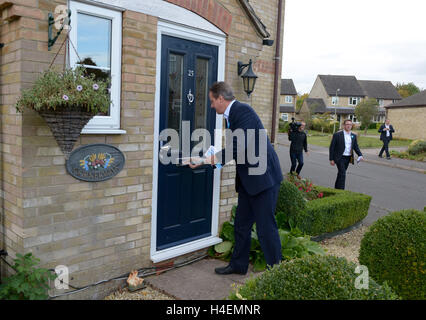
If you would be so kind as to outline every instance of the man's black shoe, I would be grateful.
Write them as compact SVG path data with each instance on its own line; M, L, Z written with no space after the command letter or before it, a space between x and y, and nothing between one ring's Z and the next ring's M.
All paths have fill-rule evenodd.
M382 155L378 155L379 158L383 158L383 156Z
M215 273L222 275L234 274L238 274L245 275L246 273L247 272L242 272L234 270L229 264L228 266L224 267L219 267L215 269Z
M388 157L385 159L390 160L391 160L391 157Z

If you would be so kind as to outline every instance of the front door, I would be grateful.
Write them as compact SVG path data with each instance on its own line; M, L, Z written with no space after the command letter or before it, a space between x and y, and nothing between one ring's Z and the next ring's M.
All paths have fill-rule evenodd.
M160 132L165 129L173 129L177 131L181 141L185 128L189 129L190 133L199 128L207 129L210 133L212 146L214 145L215 111L210 106L208 95L208 90L212 83L217 80L217 69L218 47L201 43L163 35L162 40L161 65ZM186 166L178 166L174 164L163 165L159 160L158 180L157 235L157 250L161 250L206 237L211 236L213 184L213 170L211 166L202 166L194 170ZM178 150L169 150L171 154L182 156L182 140ZM157 151L164 145L165 141L160 141ZM197 143L191 142L191 148Z

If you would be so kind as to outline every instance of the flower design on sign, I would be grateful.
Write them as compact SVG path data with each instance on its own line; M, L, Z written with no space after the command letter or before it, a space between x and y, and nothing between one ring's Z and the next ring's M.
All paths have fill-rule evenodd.
M80 166L86 170L86 171L90 171L104 169L108 168L114 161L114 158L108 153L101 153L97 154L91 154L84 157L84 159L80 160Z

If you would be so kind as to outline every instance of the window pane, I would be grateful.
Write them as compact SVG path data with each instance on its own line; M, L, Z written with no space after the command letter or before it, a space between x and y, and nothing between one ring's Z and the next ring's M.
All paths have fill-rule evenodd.
M180 136L182 117L182 95L183 73L183 56L175 54L169 54L169 76L168 99L169 97L168 106L168 122L167 127L171 129L175 129Z
M106 81L108 84L108 88L111 88L111 72L109 71L104 71L99 69L95 69L88 67L86 67L85 72L88 76L94 75L96 80ZM110 107L106 113L101 112L96 115L98 116L110 116ZM111 90L109 90L110 100L111 98Z
M111 38L112 22L111 20L90 15L78 13L77 36L77 42L78 54L81 60L77 63L79 64L91 65L110 69L111 65Z
M207 100L208 96L208 81L209 73L208 66L209 60L205 59L197 58L196 63L196 77L195 112L195 129L207 127L207 110L208 102Z

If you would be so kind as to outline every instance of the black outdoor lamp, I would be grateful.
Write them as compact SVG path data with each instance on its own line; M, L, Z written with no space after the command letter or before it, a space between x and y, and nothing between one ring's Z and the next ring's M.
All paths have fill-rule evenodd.
M250 98L250 94L254 91L255 84L258 77L253 71L252 68L252 60L250 59L248 64L243 64L240 60L238 63L238 75L240 76L244 68L248 67L247 71L241 76L243 79L244 90Z

